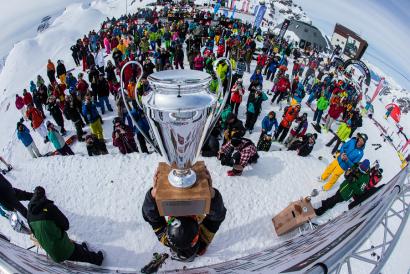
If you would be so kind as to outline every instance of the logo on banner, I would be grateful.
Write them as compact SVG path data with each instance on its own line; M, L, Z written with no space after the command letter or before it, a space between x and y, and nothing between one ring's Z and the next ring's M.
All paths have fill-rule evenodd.
M262 21L267 8L265 5L261 5L263 6L260 6L256 16L254 26L258 28L260 25Z
M280 30L279 34L276 39L276 42L280 42L283 38L289 26L290 22L288 19L285 19Z

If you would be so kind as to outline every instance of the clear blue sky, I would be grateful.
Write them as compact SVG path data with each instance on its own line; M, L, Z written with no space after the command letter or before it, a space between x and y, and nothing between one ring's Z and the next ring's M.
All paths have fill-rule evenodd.
M295 0L294 2L301 5L313 22L313 24L323 30L326 34L332 35L335 23L340 23L350 28L359 34L370 44L364 58L381 69L387 74L393 77L401 86L410 90L410 81L404 78L410 79L410 0L321 0Z

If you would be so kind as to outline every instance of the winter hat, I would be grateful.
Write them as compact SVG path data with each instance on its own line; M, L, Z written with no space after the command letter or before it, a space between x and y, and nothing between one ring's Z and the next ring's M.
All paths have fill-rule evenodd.
M37 199L41 198L45 196L45 189L43 187L39 186L37 186L34 190L33 197L36 197Z
M318 136L317 133L314 133L313 136L315 139L316 140Z
M360 172L365 173L367 172L370 167L370 161L367 159L366 159L360 163L359 168Z
M368 138L367 134L363 133L358 133L357 136L357 138L362 138L365 143L367 142Z

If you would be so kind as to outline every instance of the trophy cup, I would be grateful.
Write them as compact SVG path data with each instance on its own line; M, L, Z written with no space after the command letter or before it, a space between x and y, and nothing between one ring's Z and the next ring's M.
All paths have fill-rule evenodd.
M163 216L182 216L209 213L211 196L209 184L209 174L203 161L195 163L203 144L219 118L228 97L228 91L221 102L217 100L222 98L222 83L218 77L219 89L216 94L210 92L209 85L212 78L208 73L194 70L168 70L154 73L147 78L152 89L148 94L142 96L141 101L137 100L138 105L143 111L149 123L154 139L146 134L143 135L153 147L165 158L166 163L159 163L156 191L156 200L159 212ZM229 60L225 58L220 58L215 61L214 70L219 62L226 62L231 69ZM122 79L121 86L122 94L127 110L131 110L125 99ZM130 61L140 67L142 76L142 67L136 62Z

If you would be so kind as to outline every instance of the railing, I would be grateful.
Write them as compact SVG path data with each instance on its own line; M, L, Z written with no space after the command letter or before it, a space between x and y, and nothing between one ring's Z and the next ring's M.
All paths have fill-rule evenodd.
M409 216L410 194L410 184L408 178L409 167L407 166L376 193L362 204L311 231L284 242L279 245L242 258L217 264L192 269L168 271L170 273L178 272L201 273L243 273L247 272L266 273L341 273L339 272L355 273L359 266L361 273L379 273L391 254L397 242ZM16 246L0 238L0 272L11 273L133 273L137 270L123 270L81 266L71 263L57 264L52 262L43 256ZM395 221L391 221L394 217Z

